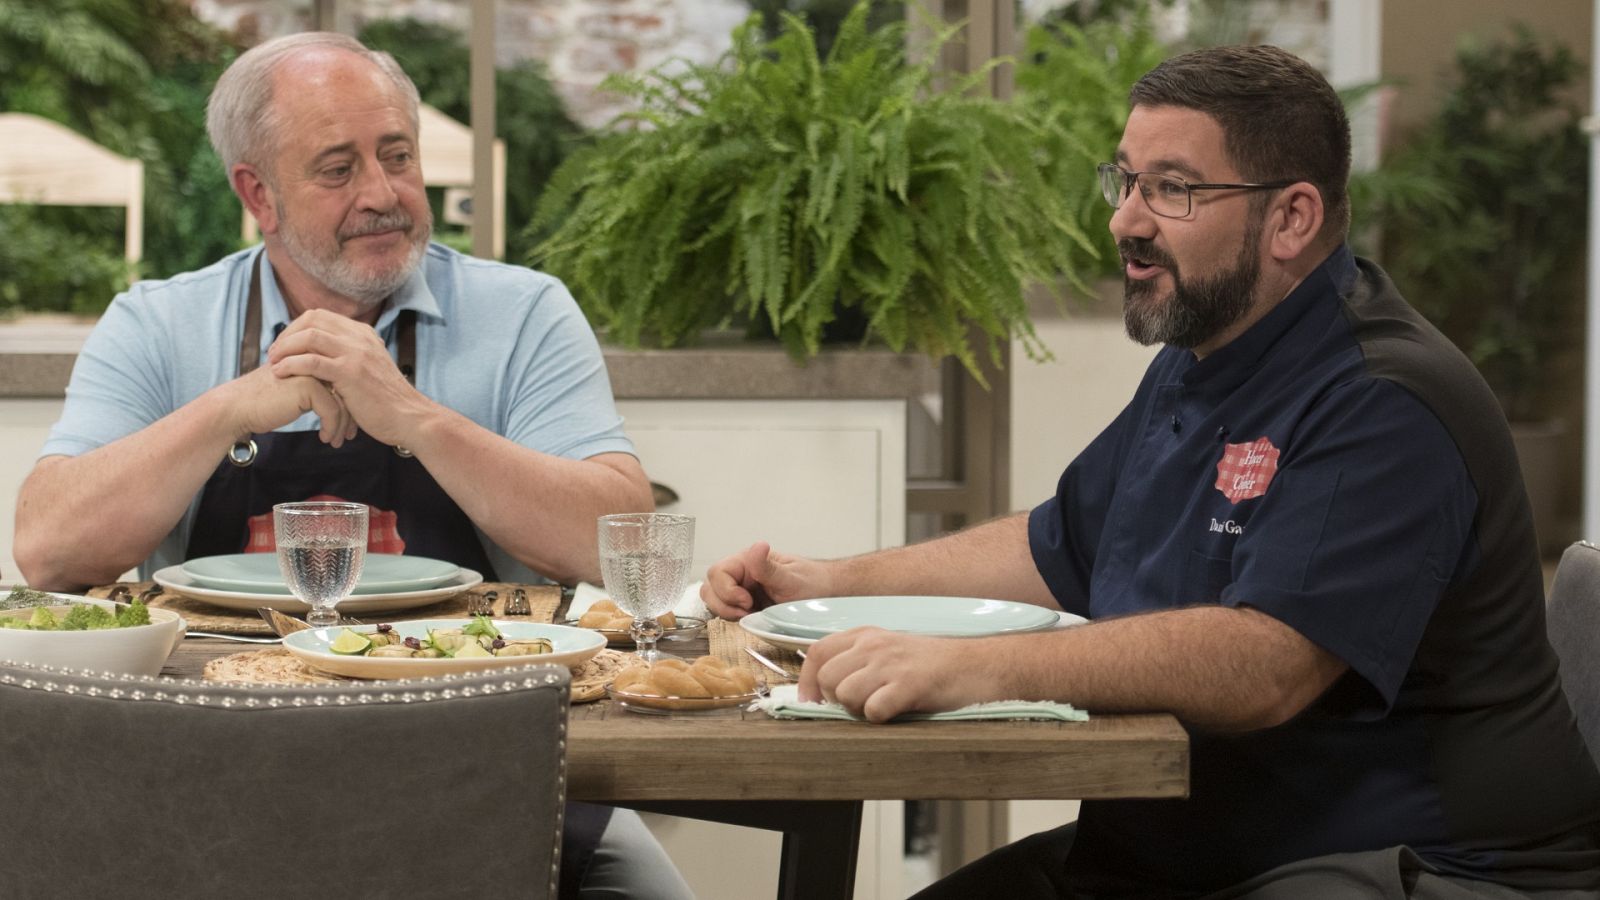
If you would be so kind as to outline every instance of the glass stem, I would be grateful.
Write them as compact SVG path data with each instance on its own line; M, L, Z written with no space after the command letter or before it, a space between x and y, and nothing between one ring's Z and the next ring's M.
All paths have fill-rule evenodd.
M311 611L308 615L306 620L308 624L314 627L330 627L335 625L340 621L333 605L319 606L313 605Z
M658 659L660 654L656 649L656 644L663 632L663 628L658 620L653 617L635 617L630 630L635 643L638 656L645 661L652 663Z

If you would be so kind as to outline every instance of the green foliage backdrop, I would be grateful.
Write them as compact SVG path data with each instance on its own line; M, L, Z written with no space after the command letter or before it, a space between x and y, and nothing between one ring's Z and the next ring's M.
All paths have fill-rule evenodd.
M691 66L614 80L609 86L636 98L641 110L558 170L540 214L563 225L537 250L533 261L566 279L594 322L623 344L679 345L710 325L752 323L770 328L797 358L817 353L826 327L843 313L859 312L869 337L936 356L953 355L977 369L968 330L979 329L991 354L1002 339L1018 336L1036 352L1023 291L1027 283L1071 274L1096 250L1082 230L1084 191L1063 192L1050 177L1064 163L1051 157L1074 143L1050 121L1040 121L1019 105L977 97L971 80L939 90L927 65L905 61L903 28L868 29L864 4L844 19L828 56L820 58L808 27L791 15L777 40L764 41L757 16L736 30L729 57L722 66Z
M203 107L210 85L237 50L223 34L198 20L183 0L60 0L50 5L27 0L0 0L0 110L33 113L62 123L114 151L145 162L144 275L165 275L202 265L236 247L240 213L204 134ZM113 209L10 207L0 221L0 308L56 309L88 313L101 311L124 281L120 267L123 213ZM64 259L53 248L69 249Z
M1571 98L1580 85L1581 67L1565 47L1538 39L1524 27L1500 42L1465 42L1458 50L1448 90L1435 115L1386 162L1381 174L1385 184L1408 182L1428 186L1430 190L1382 192L1363 200L1380 231L1382 262L1411 301L1463 349L1483 373L1513 419L1537 418L1552 359L1581 335L1583 255L1587 232L1588 140L1580 127L1581 113Z
M1123 16L1106 15L1078 25L1064 16L1029 27L1016 76L1017 96L1029 116L1045 124L1047 132L1063 143L1049 157L1060 165L1050 176L1063 192L1072 192L1086 198L1078 207L1078 226L1093 242L1098 255L1081 260L1079 270L1083 276L1110 277L1120 274L1120 260L1108 227L1113 210L1099 198L1094 166L1113 160L1129 114L1128 95L1137 79L1165 59L1169 51L1158 41L1146 12L1133 12Z

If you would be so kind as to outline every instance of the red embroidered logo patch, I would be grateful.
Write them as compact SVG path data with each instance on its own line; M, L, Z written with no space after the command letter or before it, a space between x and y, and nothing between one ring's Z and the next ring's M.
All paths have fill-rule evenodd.
M397 513L371 506L369 513L368 553L404 554L405 543L397 531ZM249 535L243 553L272 553L276 551L273 515L269 512L248 518ZM341 497L323 494L307 498L312 501L343 501Z
M1218 476L1215 487L1233 503L1261 496L1265 493L1277 471L1280 451L1264 436L1251 442L1236 444L1226 444L1223 455L1217 465Z

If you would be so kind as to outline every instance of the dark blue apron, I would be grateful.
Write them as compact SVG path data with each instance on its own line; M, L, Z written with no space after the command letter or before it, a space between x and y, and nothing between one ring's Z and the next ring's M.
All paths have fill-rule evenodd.
M362 432L336 450L321 441L316 431L260 433L236 444L204 485L184 558L245 552L250 544L250 519L265 516L269 525L272 505L327 495L372 506L374 516L391 517L399 543L385 543L384 552L399 552L444 560L481 572L488 581L498 580L472 522L416 459L403 449L384 445ZM611 808L575 802L568 804L564 820L559 896L574 898L611 814ZM252 269L245 321L240 342L239 375L245 375L259 366L261 325L260 256ZM398 365L408 380L415 382L415 312L404 309L397 320Z

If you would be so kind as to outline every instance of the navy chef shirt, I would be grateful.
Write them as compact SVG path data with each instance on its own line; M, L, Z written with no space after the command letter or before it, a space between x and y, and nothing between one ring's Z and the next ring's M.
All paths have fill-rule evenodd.
M1275 617L1348 664L1350 670L1310 708L1281 726L1240 735L1191 730L1191 797L1186 800L1085 802L1067 876L1085 889L1135 883L1180 892L1220 889L1282 864L1321 855L1408 845L1441 871L1527 887L1600 887L1600 779L1566 704L1544 628L1542 579L1530 513L1504 416L1472 364L1402 299L1382 271L1341 247L1262 320L1202 361L1186 349L1162 348L1123 413L1064 471L1055 496L1032 511L1029 529L1033 560L1063 608L1095 619L1202 604L1247 605Z

